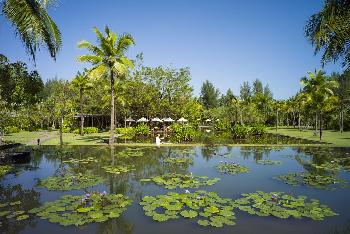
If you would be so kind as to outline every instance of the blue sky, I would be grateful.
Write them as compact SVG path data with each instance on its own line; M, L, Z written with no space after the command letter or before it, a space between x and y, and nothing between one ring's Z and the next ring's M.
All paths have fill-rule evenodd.
M310 15L321 9L324 0L314 0L310 1L300 0L172 0L133 0L129 1L109 0L92 1L80 0L59 0L58 6L50 9L50 14L61 30L63 39L63 46L55 63L44 49L38 53L36 66L44 80L55 77L66 79L71 79L83 65L76 63L76 57L80 54L85 54L83 50L76 48L77 42L84 39L95 43L95 37L91 27L97 26L102 29L106 24L114 31L120 33L127 32L132 34L136 41L136 46L130 50L128 54L133 59L137 53L144 52L145 65L154 66L160 65L178 67L189 67L192 75L191 83L197 96L203 81L209 80L224 93L230 87L235 94L239 93L240 84L244 81L252 81L257 78L270 85L275 98L284 98L294 95L300 88L299 79L308 72L320 67L320 55L314 56L313 49L304 36L303 31L304 25ZM21 60L33 65L13 30L4 17L0 15L0 52L12 60ZM341 71L341 66L337 64L329 64L324 69L329 73L333 71Z

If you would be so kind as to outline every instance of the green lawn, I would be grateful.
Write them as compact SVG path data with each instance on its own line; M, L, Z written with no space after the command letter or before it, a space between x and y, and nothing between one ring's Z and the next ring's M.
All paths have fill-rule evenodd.
M322 141L325 142L333 144L335 146L339 146L350 147L350 132L346 132L340 133L339 131L329 130L324 130L323 133ZM306 139L311 140L319 140L319 136L314 136L314 131L312 130L300 130L292 128L279 128L277 132L276 132L275 128L268 128L268 132L271 133L275 133L283 135L288 136Z
M102 140L108 140L109 138L109 134L110 133L107 132L103 133L86 134L83 136L78 135L80 134L67 133L63 133L63 140L64 144L71 145L93 145L104 144ZM59 145L59 137L57 134L57 137L56 137L42 143L44 144L41 145Z
M37 140L38 138L43 139L47 138L54 137L58 134L57 132L39 131L31 132L25 131L21 131L23 132L9 134L5 134L4 138L6 142L7 141L18 143L29 144L37 144Z

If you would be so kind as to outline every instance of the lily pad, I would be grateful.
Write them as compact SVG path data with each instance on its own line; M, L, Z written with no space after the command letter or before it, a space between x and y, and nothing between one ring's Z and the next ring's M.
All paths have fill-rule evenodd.
M49 178L39 180L38 187L44 187L50 190L64 190L62 191L73 190L82 189L96 185L104 182L104 179L102 177L94 175L84 174L84 175L80 173L76 175L69 175L67 174L63 176L47 177Z
M126 173L130 171L135 170L134 166L133 165L129 165L121 166L123 165L119 165L115 166L105 166L101 168L104 169L107 173L116 174Z
M349 187L346 180L339 179L334 176L328 175L321 175L314 173L303 172L301 173L290 173L285 175L281 175L274 178L281 181L282 181L287 184L295 186L302 185L306 185L314 188L330 190L334 190L339 187L342 188L349 188Z
M192 164L193 162L192 158L188 157L172 157L164 159L164 162L168 163L177 164Z
M169 189L173 189L178 187L181 188L197 188L201 186L207 186L212 185L219 181L220 180L219 178L209 179L207 177L203 176L195 176L191 174L184 174L168 173L170 174L165 174L160 176L156 176L148 179L142 179L141 182L153 182L158 185L165 186L165 188Z
M88 157L83 159L70 158L66 160L63 161L63 163L74 164L85 164L96 163L98 162L97 158L92 157Z
M221 227L224 225L234 225L235 216L233 211L234 207L231 199L220 198L215 192L208 192L200 190L193 193L188 192L180 194L178 193L170 192L164 195L150 196L145 196L140 203L143 207L146 216L152 217L154 221L162 222L173 219L179 219L181 216L188 219L199 218L197 222L199 225L204 226Z
M282 164L282 162L277 160L257 160L256 162L257 164L266 165L278 165Z
M21 204L23 202L19 201L11 201L13 202L0 203L0 220L3 219L11 220L12 219L18 221L24 220L29 218L29 217L28 213L24 210L20 210L22 209Z
M229 174L234 174L247 173L249 172L249 168L245 166L238 164L240 163L230 162L225 162L221 161L216 167L217 170L222 173Z
M315 199L307 200L306 196L301 196L295 197L285 193L281 192L274 192L266 193L261 191L257 191L257 192L245 194L242 194L243 198L238 199L234 201L234 206L241 210L253 215L264 216L274 216L280 218L286 218L293 217L299 219L303 217L307 217L316 220L322 220L328 217L337 215L334 211L325 205L321 205L319 201Z
M139 150L140 149L134 148L126 148L126 149L122 151L117 153L116 156L120 158L126 158L135 157L139 157L144 156L144 152Z
M30 210L29 213L35 214L40 217L54 223L58 223L64 226L73 225L79 226L95 222L103 222L111 218L119 217L121 213L125 211L127 206L131 204L132 201L122 194L110 194L94 192L83 196L78 196L66 195L56 201L46 203L41 207Z
M12 166L8 165L0 165L0 177L1 177L8 173L12 168Z

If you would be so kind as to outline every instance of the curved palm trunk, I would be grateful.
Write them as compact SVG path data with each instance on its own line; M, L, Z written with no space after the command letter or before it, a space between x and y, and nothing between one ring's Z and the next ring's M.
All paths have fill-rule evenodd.
M114 76L112 68L110 68L111 73L110 77L111 89L111 116L110 131L110 135L109 144L112 146L114 143L114 130L115 126L114 125L115 105L114 101L115 97L114 88Z
M80 112L81 126L80 133L82 137L84 134L84 122L83 107L83 91L84 90L80 89Z

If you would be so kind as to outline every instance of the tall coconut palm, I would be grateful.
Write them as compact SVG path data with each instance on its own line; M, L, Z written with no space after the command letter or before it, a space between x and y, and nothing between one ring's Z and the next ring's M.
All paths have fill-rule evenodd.
M112 145L114 144L114 130L115 126L114 122L115 100L115 78L119 79L123 79L126 75L129 67L133 66L133 62L126 57L125 54L129 47L135 44L133 37L129 34L123 34L118 38L117 34L110 31L110 30L106 25L105 30L106 35L104 36L96 27L93 29L97 37L98 43L98 47L89 42L85 41L81 41L77 44L79 48L85 48L93 54L83 55L78 57L78 62L90 62L93 66L90 73L94 76L109 77L110 81L111 94L111 112L110 135L109 144Z
M94 86L93 85L90 81L86 70L82 73L78 72L76 76L71 82L72 86L76 89L78 89L79 93L80 113L80 118L81 122L80 127L80 133L82 137L84 134L84 116L83 112L84 96L85 91L86 91L92 88Z
M3 14L10 22L26 48L28 54L32 56L32 57L35 62L35 55L40 46L44 45L48 50L52 58L56 59L57 53L62 46L61 34L55 22L52 20L47 11L53 0L5 0L0 2L0 8Z
M339 86L338 82L327 77L323 71L319 70L314 73L308 71L308 77L302 77L301 82L304 87L304 92L308 93L310 96L316 111L318 111L319 120L320 140L322 139L322 112L327 105L327 101L331 100L334 95L333 90Z

